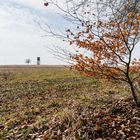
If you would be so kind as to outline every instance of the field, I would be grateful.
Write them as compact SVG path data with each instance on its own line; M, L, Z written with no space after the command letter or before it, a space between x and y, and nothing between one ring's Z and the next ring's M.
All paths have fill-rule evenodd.
M76 72L67 67L8 67L4 67L0 69L0 140L70 140L113 140L117 139L118 140L125 139L136 140L140 139L140 110L136 108L131 98L129 88L119 83L115 83L97 79L90 77L81 76Z

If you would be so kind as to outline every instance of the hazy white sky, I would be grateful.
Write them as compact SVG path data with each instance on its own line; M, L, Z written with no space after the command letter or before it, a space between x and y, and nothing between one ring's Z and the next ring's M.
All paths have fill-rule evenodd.
M52 44L63 45L57 39L46 37L41 37L46 34L40 29L36 22L43 24L47 22L53 26L55 27L55 25L58 27L63 28L66 22L59 16L55 13L56 9L52 7L46 8L43 4L43 0L0 0L0 65L3 64L3 65L8 64L25 64L25 59L29 59L28 58L32 60L32 64L36 64L36 57L41 57L41 60L42 64L62 64L65 62L62 62L57 59L48 51L47 47L43 47L45 46L49 46L50 48ZM140 49L139 49L135 51L135 55L136 57L140 57Z
M54 21L59 22L60 26L62 23L60 22L61 18L55 14L53 9L48 10L43 4L43 0L0 0L0 64L25 64L25 59L29 59L28 58L32 60L32 64L36 64L36 57L40 56L41 58L41 63L44 64L61 64L62 62L57 60L44 46L50 46L55 43L59 44L59 41L55 39L46 37L41 37L46 34L40 29L36 22L43 24L47 21L50 25L51 24L55 23ZM57 24L59 27L58 23Z

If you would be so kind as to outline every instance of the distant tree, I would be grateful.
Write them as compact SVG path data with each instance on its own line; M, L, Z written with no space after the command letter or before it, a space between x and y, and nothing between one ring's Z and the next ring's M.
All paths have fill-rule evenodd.
M25 62L26 64L30 64L31 63L31 59L26 59Z
M75 46L79 49L86 50L89 54L78 51L73 55L69 56L75 61L74 68L84 74L91 76L104 78L110 80L114 80L124 82L128 84L130 88L135 104L140 107L140 103L138 99L137 90L135 84L140 81L140 59L133 59L133 53L136 48L139 47L140 37L140 0L77 0L73 0L65 1L66 6L61 7L55 0L50 0L50 5L51 3L56 6L62 11L64 12L64 17L73 23L77 26L77 30L69 29L66 30L66 34L67 40L71 46Z

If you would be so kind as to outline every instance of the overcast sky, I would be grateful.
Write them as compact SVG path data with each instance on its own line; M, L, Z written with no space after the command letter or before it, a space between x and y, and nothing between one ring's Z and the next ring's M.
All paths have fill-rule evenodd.
M56 39L47 37L42 37L46 34L39 27L37 23L38 22L43 25L46 22L54 27L56 26L61 29L65 24L66 23L67 24L61 17L56 14L56 9L52 7L52 9L50 6L46 8L43 4L43 0L0 0L0 65L17 64L25 64L25 59L31 59L33 64L37 63L36 62L36 57L41 57L41 63L44 64L62 64L65 62L62 62L57 59L51 54L47 48L47 46L52 47L51 45L54 44L60 45L62 46L61 42ZM136 57L140 57L140 49L139 49L135 51L135 55Z
M62 43L57 40L53 38L50 39L49 37L41 37L45 35L45 33L40 28L37 23L38 22L41 24L47 23L56 25L54 24L56 23L58 27L62 25L62 21L61 17L57 15L54 11L55 11L55 9L49 8L44 7L43 2L42 0L0 0L0 64L25 64L25 59L29 59L28 58L32 60L32 64L36 64L36 57L41 57L41 63L44 64L61 64L64 62L59 61L48 51L47 47L43 47L46 46L51 46L51 44L58 43L56 44Z

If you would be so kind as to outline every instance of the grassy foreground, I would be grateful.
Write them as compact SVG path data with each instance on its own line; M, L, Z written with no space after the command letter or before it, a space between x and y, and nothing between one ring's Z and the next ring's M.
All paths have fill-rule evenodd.
M110 83L106 81L93 79L95 78L81 76L76 72L73 71L68 68L27 68L6 68L0 69L0 140L70 140L102 140L128 139L133 140L140 138L140 110L135 107L129 95L129 90L120 84L118 83Z

